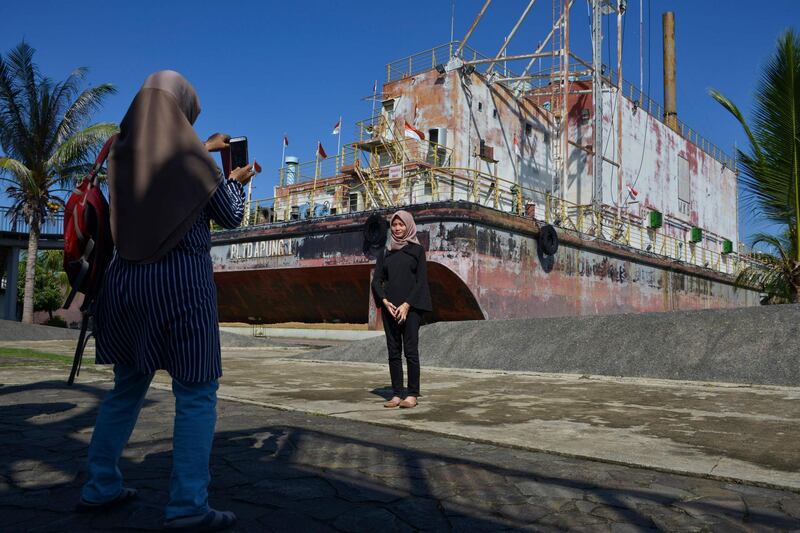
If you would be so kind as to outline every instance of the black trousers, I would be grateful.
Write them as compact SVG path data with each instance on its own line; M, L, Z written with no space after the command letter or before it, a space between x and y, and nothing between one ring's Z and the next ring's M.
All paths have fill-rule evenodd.
M393 394L401 397L403 389L403 368L401 355L404 351L408 369L408 395L420 396L420 368L418 346L418 336L421 319L421 314L413 308L409 310L406 321L400 325L384 307L381 313L387 342L389 365Z

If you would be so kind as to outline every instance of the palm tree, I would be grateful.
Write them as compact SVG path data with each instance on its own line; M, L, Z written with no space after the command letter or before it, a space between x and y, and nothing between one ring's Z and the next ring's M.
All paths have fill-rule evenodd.
M753 244L767 244L776 254L768 261L769 269L745 269L739 277L740 281L754 283L775 295L782 296L796 304L800 298L800 232L798 228L800 213L800 35L789 29L779 38L777 49L764 67L755 95L753 114L753 128L749 125L735 104L716 90L710 90L711 96L733 115L743 127L750 144L748 152L739 150L740 181L745 195L745 206L758 209L765 219L785 227L781 237L758 234Z
M791 303L798 301L797 286L792 284L792 280L796 278L798 263L794 259L796 242L790 232L785 232L782 236L777 236L764 233L759 233L753 236L753 248L762 245L769 251L765 252L753 251L750 256L765 266L743 268L739 273L736 280L737 286L760 289L767 295L761 302L767 304Z
M6 191L13 204L10 210L14 219L22 218L29 225L29 235L23 309L23 322L32 323L33 315L34 265L36 261L41 224L64 204L61 195L75 178L86 171L89 157L108 137L117 131L117 125L110 123L97 123L87 127L90 115L98 108L105 97L117 91L112 85L104 84L80 90L87 73L87 68L77 68L64 81L56 82L42 75L33 61L34 49L23 41L4 58L0 55L0 148L4 154L0 158L0 179L8 184Z

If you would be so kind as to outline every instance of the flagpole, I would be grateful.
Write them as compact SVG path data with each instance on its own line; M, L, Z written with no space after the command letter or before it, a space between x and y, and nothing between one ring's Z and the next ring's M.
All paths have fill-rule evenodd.
M282 168L281 175L281 180L280 187L284 186L285 182L285 161L286 139L286 135L283 136L282 143L282 147L281 170Z
M248 181L248 191L247 195L246 210L245 208L247 218L245 222L245 226L249 226L251 217L250 211L251 205L252 185L253 177Z
M342 166L341 147L341 141L342 121L342 117L340 114L338 125L339 125L338 130L337 156L337 159L339 159L339 168L337 168L337 174Z
M314 202L318 176L320 171L320 148L322 142L318 141L318 146L316 152L316 159L314 179L311 194L309 200L309 218L314 218Z
M377 92L377 80L375 80L373 87L372 111L371 118L375 118L375 108Z

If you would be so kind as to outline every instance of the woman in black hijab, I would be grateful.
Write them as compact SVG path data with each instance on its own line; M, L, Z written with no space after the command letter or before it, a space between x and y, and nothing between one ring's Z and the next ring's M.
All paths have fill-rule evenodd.
M173 466L165 528L190 528L195 531L223 529L235 523L235 514L213 510L208 506L209 462L216 417L216 395L221 369L216 290L210 255L210 219L227 228L238 227L245 211L243 185L254 175L249 166L233 170L230 179L224 178L208 152L224 149L230 137L217 133L203 144L192 127L201 109L193 86L176 71L160 71L148 77L126 113L109 157L109 187L111 224L116 250L105 276L96 314L96 362L114 365L115 384L102 403L89 449L88 476L77 511L89 512L120 504L137 495L135 489L123 487L118 461L134 427L147 390L156 370L163 369L171 374L176 404L173 439Z

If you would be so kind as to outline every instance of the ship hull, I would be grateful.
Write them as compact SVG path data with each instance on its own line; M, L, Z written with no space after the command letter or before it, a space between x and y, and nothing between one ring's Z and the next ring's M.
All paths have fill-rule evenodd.
M607 241L589 239L578 233L557 227L561 246L554 256L544 256L537 245L539 226L535 221L467 202L442 202L407 207L417 221L419 238L426 250L434 311L428 315L427 321L519 318L611 314L751 306L759 304L758 292L735 288L732 276L680 262ZM260 226L213 233L212 241L214 275L218 288L220 320L255 323L302 322L332 322L367 323L376 328L380 320L368 290L375 260L363 252L363 224L369 212Z

